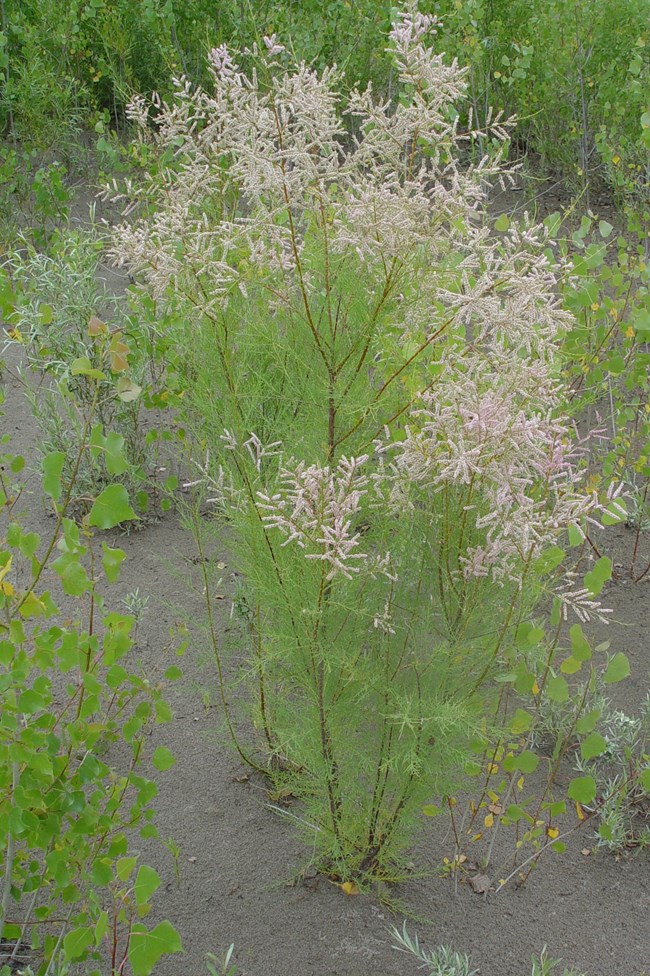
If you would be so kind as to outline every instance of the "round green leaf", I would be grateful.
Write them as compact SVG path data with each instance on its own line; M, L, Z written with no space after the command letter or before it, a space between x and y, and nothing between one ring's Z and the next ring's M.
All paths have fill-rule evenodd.
M108 929L109 921L107 911L102 911L95 925L94 933L95 945L98 946L101 942Z
M589 643L584 634L580 624L574 624L569 630L572 648L572 655L577 661L582 662L590 660L592 653Z
M580 545L584 542L585 538L584 534L580 528L574 524L568 526L568 538L570 547L575 547Z
M533 752L529 750L524 750L517 758L517 766L519 770L524 773L529 774L535 771L539 763L539 757Z
M169 921L163 921L149 932L144 925L137 923L133 925L129 942L128 957L134 976L149 976L163 954L182 952L182 946L180 936Z
M564 550L557 546L552 546L543 553L534 563L534 569L538 574L543 575L551 572L559 566L563 561L566 555Z
M584 735L593 731L601 715L601 709L594 709L579 718L576 724L576 730L579 734Z
M533 718L531 714L522 709L517 708L510 722L510 730L513 735L520 735L530 730L533 723Z
M612 561L607 557L601 557L594 565L593 569L584 575L584 583L588 590L595 596L599 595L605 583L612 578Z
M125 402L132 402L136 400L142 391L142 388L124 376L120 376L116 385L117 392L119 399Z
M576 673L582 668L582 662L581 662L572 656L570 656L564 660L560 666L560 671L564 674L571 675Z
M176 760L172 752L167 747L157 747L152 756L152 763L159 771L164 771L170 768L175 764Z
M56 451L50 453L43 458L42 462L43 474L43 489L55 502L59 500L62 492L62 488L61 477L66 458L64 452Z
M142 865L139 869L136 878L133 891L138 907L141 907L148 902L151 897L161 884L160 878L157 872L151 867L147 865Z
M137 863L137 857L122 857L117 861L116 868L116 874L119 880L123 882L129 878Z
M122 563L126 556L125 552L118 548L112 549L104 543L102 546L103 555L102 556L102 563L107 580L111 583L116 582L119 577L120 569Z
M616 683L628 677L630 673L630 665L627 657L624 653L620 652L611 657L604 675L604 683L609 684Z
M441 808L433 804L427 804L422 808L422 812L425 816L432 817L439 815L441 812Z
M603 511L601 517L602 524L605 526L610 526L618 524L624 521L627 517L626 506L624 500L617 500L610 503Z
M597 790L595 781L592 776L575 777L568 786L568 797L582 805L590 804L595 797Z
M67 960L72 961L80 958L94 942L94 935L92 927L80 927L69 932L65 937L63 941L63 949Z
M102 529L109 529L125 521L136 520L137 516L129 503L127 492L123 485L114 484L104 489L94 502L88 517L89 524Z
M581 753L583 760L589 760L603 754L607 748L607 743L604 737L599 733L593 731L581 744Z
M93 379L102 380L106 379L106 374L100 370L93 367L88 357L83 356L74 360L70 367L70 372L72 376L83 375Z
M567 682L562 676L558 676L550 677L546 683L545 691L550 700L559 703L566 702L569 698L569 690Z

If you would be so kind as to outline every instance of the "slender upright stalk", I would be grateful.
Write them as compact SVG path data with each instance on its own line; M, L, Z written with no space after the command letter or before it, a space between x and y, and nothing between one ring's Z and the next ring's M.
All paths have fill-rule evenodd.
M4 880L2 893L2 897L0 901L0 932L2 932L7 915L11 898L11 892L16 849L15 838L12 828L8 826L7 833L7 840L4 870ZM12 802L20 781L20 766L18 762L12 762Z
M215 622L212 597L210 591L210 582L207 570L207 563L203 543L202 533L197 513L193 506L192 515L195 537L204 587L204 592L211 645L217 670L219 693L230 737L240 758L249 766L259 772L266 772L243 749L236 734L232 721L225 691L225 681Z
M10 77L10 62L9 39L7 28L7 24L5 0L0 0L0 24L4 35L6 39L6 49L7 63L5 69L5 86L7 93L9 124L10 135L13 143L16 144L16 137L13 110L12 101L8 92Z

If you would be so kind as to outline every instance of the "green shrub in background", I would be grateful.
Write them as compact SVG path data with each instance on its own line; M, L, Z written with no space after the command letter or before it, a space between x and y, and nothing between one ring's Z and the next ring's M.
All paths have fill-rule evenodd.
M348 87L372 81L378 92L392 94L394 77L382 55L390 23L391 3L368 0L305 0L289 3L272 0L225 2L221 0L2 0L3 24L0 34L0 68L5 77L0 96L0 127L41 148L59 145L87 123L122 130L125 108L133 93L170 92L170 76L184 73L196 82L205 82L205 55L210 48L224 43L241 50L275 33L289 40L296 55L320 68L335 61L345 72ZM587 189L596 178L612 187L622 201L647 204L650 142L650 41L646 0L440 0L423 0L421 10L439 15L444 25L439 47L469 66L470 102L475 116L483 122L491 104L519 117L515 138L520 151L533 150L541 159L542 171L554 171L577 188Z
M240 47L249 46L274 29L292 37L297 54L321 66L334 60L347 67L350 78L364 79L377 72L376 61L384 65L382 35L389 27L389 5L337 0L328 3L308 2L291 4L242 0L238 3L202 0L44 0L3 0L3 22L0 34L0 69L5 75L0 97L0 129L9 130L19 139L44 149L59 145L85 123L107 110L112 127L120 128L124 121L124 110L133 93L170 92L171 75L184 73L197 80L205 79L205 55L212 46L225 42Z
M650 153L646 114L650 108L650 37L646 3L641 0L525 0L504 3L497 0L488 6L498 23L493 25L499 51L491 76L498 75L497 102L519 116L518 140L541 155L543 166L552 168L579 187L587 187L596 176L644 201L647 205Z
M123 120L124 108L133 91L167 87L174 64L171 5L142 0L131 3L120 0L4 0L4 45L6 78L0 106L5 127L11 121L15 137L43 150L56 146L89 119L91 112L107 109L118 127Z

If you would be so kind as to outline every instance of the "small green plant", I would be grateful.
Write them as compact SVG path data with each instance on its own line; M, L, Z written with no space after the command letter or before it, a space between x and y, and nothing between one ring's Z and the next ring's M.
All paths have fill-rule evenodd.
M647 95L650 66L646 6L644 0L612 0L605 4L592 0L475 0L460 4L452 0L441 0L434 5L445 26L444 47L471 66L472 103L480 119L491 103L519 118L513 137L514 150L521 155L538 157L545 175L555 174L579 194L589 209L591 191L607 183L621 202L646 214L649 200L647 153L650 135Z
M420 969L426 969L428 976L478 976L478 970L471 968L470 960L468 956L455 951L445 946L440 946L428 952L421 947L417 933L413 936L409 935L405 921L402 931L393 926L390 931L395 943L392 947L400 951L408 952L421 962Z
M147 613L149 605L149 596L146 594L141 594L139 587L137 587L123 598L122 603L126 610L134 619L134 639L136 642L141 623Z
M232 958L234 951L234 942L228 948L220 957L212 953L207 953L205 960L207 970L210 976L236 976L237 970L236 964L232 963Z
M646 510L650 485L650 360L646 341L650 333L650 307L648 299L650 280L645 231L641 230L615 236L612 224L591 214L584 215L571 234L557 243L572 262L571 275L563 281L563 301L576 317L564 340L564 373L571 387L570 404L575 418L589 417L600 429L600 438L592 441L585 456L593 487L604 495L613 482L623 485L624 495L619 504L627 502L631 510L629 515L611 510L604 515L603 524L607 526L625 522L633 532L630 561L625 570L634 581L642 581L650 571L650 555L646 547ZM600 557L607 549L607 535L588 530L588 546ZM559 230L560 214L547 218L547 226Z
M586 758L579 756L575 763L579 771L592 776L597 784L597 795L600 799L597 809L597 832L599 845L618 852L635 847L647 847L650 843L650 696L646 696L637 718L631 716L605 702L595 731L605 745L598 755Z
M426 971L426 976L478 976L480 970L471 968L471 963L467 954L455 952L448 947L442 946L428 952L420 945L417 933L413 936L410 935L405 922L401 931L394 926L389 930L395 942L392 947L397 950L407 952L414 956L421 964L420 968ZM539 957L533 956L531 962L531 976L551 976L562 962L550 958L545 947ZM585 976L576 970L564 968L562 976Z
M622 804L627 791L638 796L648 777L642 756L622 769L620 781L603 785L590 763L603 763L611 747L601 730L601 723L607 723L607 688L629 676L630 666L624 653L608 654L609 642L592 649L580 623L569 627L567 647L563 639L563 616L556 604L551 619L555 631L548 636L540 623L522 623L517 636L519 656L513 669L501 675L502 689L498 709L503 710L505 735L496 740L479 737L475 743L476 759L472 772L481 785L467 803L457 804L455 798L444 796L442 804L427 804L422 811L429 816L449 815L454 846L453 854L443 858L444 870L458 883L469 861L481 864L483 892L494 886L497 892L512 881L523 885L546 852L561 854L566 850L566 838L576 830L598 821L611 803ZM595 594L612 572L608 560L598 563L584 575L585 588ZM558 775L579 749L578 773L564 789L558 789ZM504 855L496 839L505 840L510 851ZM533 772L536 785L530 789Z
M532 965L531 976L551 976L560 964L561 966L561 961L551 959L548 954L545 946L539 957L532 956ZM562 976L586 976L572 968L564 968Z

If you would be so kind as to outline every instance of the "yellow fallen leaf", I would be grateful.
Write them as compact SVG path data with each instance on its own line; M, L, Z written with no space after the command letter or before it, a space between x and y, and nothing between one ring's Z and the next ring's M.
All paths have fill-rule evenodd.
M3 581L0 585L0 591L6 596L12 596L15 592L13 587L11 583L7 581Z
M9 556L8 560L2 568L0 568L0 584L9 572L11 568L13 556Z
M359 889L355 882L351 881L347 881L340 885L342 891L348 896L353 896L359 894Z
M534 695L538 695L540 691L540 688L536 678L532 687L532 692Z
M554 827L548 827L546 833L547 831L547 835L552 839L556 839L559 835L559 829Z
M523 790L525 780L524 776L521 776L517 781L517 788L519 791Z
M635 334L634 329L632 326L628 326L628 327L625 333L625 337L628 338L633 338Z
M486 828L490 828L493 826L494 822L494 817L492 813L488 813L484 819L484 824Z
M576 811L578 817L581 821L585 819L585 815L581 806L579 802L576 801L575 805Z
M487 766L487 772L490 774L495 774L498 772L499 768L498 764L493 763L489 762Z

